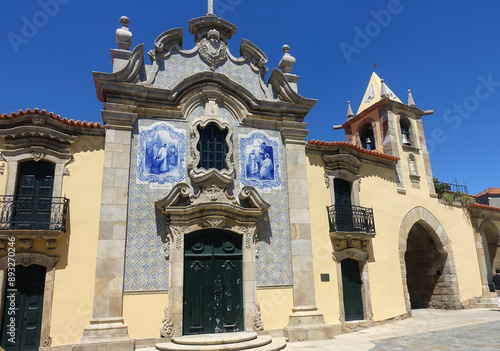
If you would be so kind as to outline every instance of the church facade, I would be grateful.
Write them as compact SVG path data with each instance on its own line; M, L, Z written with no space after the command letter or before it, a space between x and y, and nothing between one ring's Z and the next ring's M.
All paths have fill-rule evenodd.
M0 116L1 183L4 191L0 229L2 314L0 346L7 350L156 350L195 349L210 337L212 343L246 343L247 348L278 350L285 347L285 340L330 339L339 334L411 316L411 309L489 307L495 299L490 287L492 272L498 262L500 208L478 203L465 194L445 190L452 198L437 194L423 128L428 111L416 107L410 92L404 104L374 72L356 115L349 104L346 122L333 128L345 129L346 141L328 142L307 140L307 114L317 101L298 95L298 76L292 73L295 60L285 44L280 67L268 72L266 55L252 42L242 39L238 57L229 52L227 44L238 28L210 13L189 21L189 32L195 39L195 47L184 49L182 28L169 29L155 38L152 49L146 52L143 43L131 50L131 37L126 16L116 33L118 49L112 49L113 73L93 72L98 100L103 102L103 125L69 120L35 109Z

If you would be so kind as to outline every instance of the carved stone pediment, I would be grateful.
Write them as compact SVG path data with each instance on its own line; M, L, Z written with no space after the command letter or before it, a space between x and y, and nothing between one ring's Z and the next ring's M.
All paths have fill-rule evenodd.
M173 236L182 236L191 232L207 228L218 228L232 231L245 236L254 236L257 218L267 210L270 205L264 201L255 188L248 186L244 187L238 197L230 196L224 191L213 184L199 190L195 195L191 186L185 183L181 183L176 185L164 199L159 200L155 204L166 216L168 226Z
M336 155L323 155L322 159L325 164L325 168L329 171L337 171L344 170L348 171L353 174L358 174L359 170L362 165L362 163L359 159L354 156L350 154L341 153Z

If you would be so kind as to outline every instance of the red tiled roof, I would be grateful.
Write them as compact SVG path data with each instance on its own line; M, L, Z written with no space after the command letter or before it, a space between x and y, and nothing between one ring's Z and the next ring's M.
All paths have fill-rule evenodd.
M467 206L469 207L482 208L491 210L500 211L500 208L498 207L491 206L482 204L474 204Z
M95 122L90 122L75 120L71 119L63 118L59 115L54 115L54 112L48 112L44 109L40 111L38 108L31 110L29 108L24 111L20 109L17 113L12 111L11 114L3 113L5 114L0 115L0 119L13 119L13 118L29 114L39 114L44 115L48 117L51 117L59 121L68 125L80 127L95 128L105 128L99 122L93 123Z
M500 188L497 188L491 187L481 192L476 195L473 196L476 197L482 196L486 194L495 195L500 195Z
M329 142L314 140L310 140L309 139L308 144L314 145L327 146L347 146L356 150L360 152L378 157L387 159L392 160L400 160L400 158L395 156L387 155L383 154L373 151L364 149L360 147L354 145L347 142L335 141L337 142Z

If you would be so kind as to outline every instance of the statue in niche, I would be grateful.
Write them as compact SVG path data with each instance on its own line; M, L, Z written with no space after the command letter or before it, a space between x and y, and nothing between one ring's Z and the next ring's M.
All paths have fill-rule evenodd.
M414 155L414 154L411 153L409 156L409 166L410 174L413 175L418 175L416 163L416 159Z

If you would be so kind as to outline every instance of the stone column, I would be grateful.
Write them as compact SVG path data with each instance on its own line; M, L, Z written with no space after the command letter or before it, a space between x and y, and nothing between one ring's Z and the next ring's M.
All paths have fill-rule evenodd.
M105 104L106 110L102 111L103 119L106 126L106 137L100 214L99 235L97 253L93 313L89 328L85 328L83 338L73 346L73 350L80 351L88 350L97 351L103 350L110 351L134 351L134 340L128 336L127 327L123 322L122 312L127 212L131 133L132 125L136 119L136 114L125 111L110 111L114 104Z
M333 327L326 324L323 315L317 311L315 296L313 262L307 180L305 148L305 138L307 134L303 123L297 123L297 128L283 127L281 132L285 140L286 153L290 225L293 283L293 307L288 326L284 328L284 336L288 338L290 342L305 340L333 338Z

